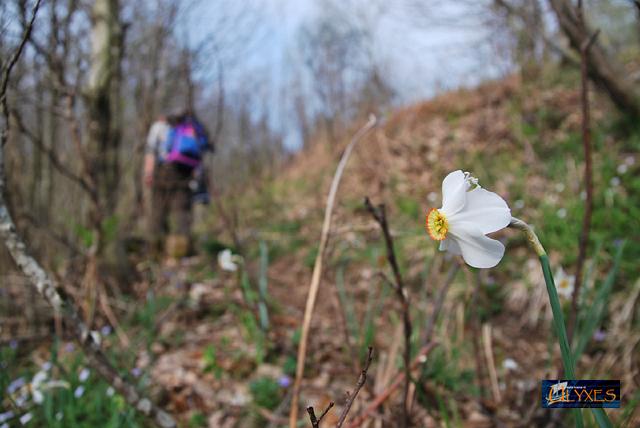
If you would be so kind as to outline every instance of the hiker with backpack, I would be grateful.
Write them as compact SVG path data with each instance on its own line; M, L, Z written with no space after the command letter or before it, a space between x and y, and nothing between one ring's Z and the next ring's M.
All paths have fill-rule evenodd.
M194 172L199 169L205 152L212 149L205 129L192 112L186 111L169 117L166 121L168 125L164 133L161 125L157 126L155 122L151 127L147 144L144 168L144 182L151 187L150 237L156 250L161 250L164 238L169 233L168 246L180 248L167 250L175 256L185 255L189 251L192 214L192 191L189 184L194 177Z

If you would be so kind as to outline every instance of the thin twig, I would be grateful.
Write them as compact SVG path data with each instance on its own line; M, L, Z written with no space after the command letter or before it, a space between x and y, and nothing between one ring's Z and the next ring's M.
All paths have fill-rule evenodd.
M411 381L410 370L412 325L410 313L408 294L404 284L402 276L400 272L394 248L393 239L389 230L384 203L374 207L367 196L365 197L364 205L379 225L383 233L386 247L387 258L395 279L395 284L394 288L402 309L402 313L405 344L403 358L404 356L405 381L402 408L403 406L403 425L405 428L411 425L408 399L409 391L409 386Z
M374 399L356 419L347 426L347 428L356 428L363 424L376 410L383 403L387 400L396 389L398 389L405 379L405 372L404 371L397 373L394 380L384 391L374 398ZM420 365L424 363L428 354L436 344L432 342L422 348L411 364L411 371L415 370Z
M310 420L312 424L312 428L319 428L322 420L326 415L330 409L334 406L334 402L330 402L323 412L319 417L316 417L314 410L315 409L311 406L307 407L307 411L309 415Z
M598 29L580 45L581 93L582 115L582 139L585 165L584 176L586 195L583 220L581 232L579 240L579 250L576 264L575 283L575 287L572 295L571 310L569 317L568 328L568 336L570 343L574 332L577 318L579 296L583 279L583 268L586 257L590 231L593 206L593 183L592 150L590 124L589 91L588 84L588 60L589 50L595 41L599 33ZM578 4L578 9L579 21L582 28L586 29L584 10L582 0Z
M298 416L298 404L300 387L305 365L307 346L311 320L319 288L323 264L323 259L329 237L331 225L333 208L341 177L350 156L356 144L376 126L377 120L375 116L371 115L368 122L355 134L350 142L347 146L336 169L328 196L318 252L316 257L307 299L303 321L301 337L298 349L296 373L296 377L294 382L291 409L289 417L289 424L290 428L296 428Z
M24 30L21 40L17 48L8 61L6 67L3 66L4 70L0 84L0 103L2 106L3 113L7 122L2 132L8 132L9 109L7 99L7 91L9 79L11 73L18 60L22 53L25 46L31 35L33 27L41 2L41 0L37 0L33 7L30 21L29 22ZM3 137L3 145L6 138L6 133Z
M368 351L368 356L364 366L357 381L355 390L350 394L348 392L348 398L342 411L339 418L336 428L340 428L344 423L349 412L360 390L366 382L367 376L368 371L373 358L373 348L369 346Z

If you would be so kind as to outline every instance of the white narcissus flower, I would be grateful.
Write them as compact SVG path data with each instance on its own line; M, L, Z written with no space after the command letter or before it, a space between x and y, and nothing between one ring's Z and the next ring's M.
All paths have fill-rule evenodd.
M226 249L218 253L218 263L220 267L224 270L229 271L236 271L238 268L237 262L241 260L240 256L232 254L231 249Z
M69 388L69 384L67 382L58 380L47 380L48 376L47 371L41 370L34 376L31 382L31 392L34 403L38 404L42 404L44 401L44 392L50 389L57 388Z
M428 212L426 220L426 228L431 238L440 242L440 250L462 256L466 263L473 267L480 268L491 268L498 264L504 254L505 248L502 243L485 235L507 227L511 220L511 212L506 202L497 194L484 189L478 185L478 180L468 173L457 170L447 175L442 184L442 207L438 209L432 209Z
M567 275L564 270L560 267L557 271L555 277L555 282L558 295L563 298L570 299L573 295L575 280L575 275Z

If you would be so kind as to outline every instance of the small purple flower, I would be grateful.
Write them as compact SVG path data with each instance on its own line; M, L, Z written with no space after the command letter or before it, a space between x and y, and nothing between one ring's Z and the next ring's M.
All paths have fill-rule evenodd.
M111 326L107 325L106 325L101 328L100 333L104 336L108 336L111 332L112 331Z
M289 387L291 384L291 379L290 377L286 375L283 375L278 378L278 383L280 387L285 388Z
M24 414L19 418L21 424L24 425L26 425L33 417L33 415L29 412Z
M26 383L25 378L24 380L23 376L12 381L7 388L7 393L12 394L25 385Z
M16 350L18 346L18 341L14 339L12 339L9 344L9 345L12 350Z
M73 343L71 342L67 342L64 348L65 352L70 353L74 351L75 347Z
M142 370L140 368L136 367L132 369L131 372L132 375L137 378L138 377L142 374Z
M600 329L599 329L595 331L593 335L593 339L597 342L601 342L605 340L607 336L607 333L604 331Z
M83 368L80 372L78 378L80 382L84 382L88 379L90 375L90 371L86 368Z
M78 398L82 397L85 391L85 390L84 386L79 386L75 389L74 394L74 395L77 399Z
M9 410L9 411L2 413L0 413L0 423L2 423L14 417L15 416L14 412Z

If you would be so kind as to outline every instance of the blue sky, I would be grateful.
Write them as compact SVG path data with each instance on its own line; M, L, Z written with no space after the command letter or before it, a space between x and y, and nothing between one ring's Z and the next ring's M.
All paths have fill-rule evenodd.
M388 2L369 0L353 0L339 3L341 12L354 22L365 23L372 35L371 56L383 71L384 77L397 94L397 104L404 105L430 97L445 89L474 85L480 81L506 74L510 68L506 59L497 55L491 29L482 22L482 16L477 13L479 6L464 2L436 0L427 1L399 0ZM263 104L276 107L270 120L275 128L286 129L288 125L281 98L293 74L304 73L297 41L301 28L310 25L327 5L326 0L246 0L241 2L228 0L201 1L189 14L189 41L195 45L211 37L220 38L220 45L234 39L233 30L216 32L216 24L221 15L242 16L251 22L251 34L244 53L234 56L226 84L230 90L259 83ZM285 132L290 146L298 144L293 134Z

